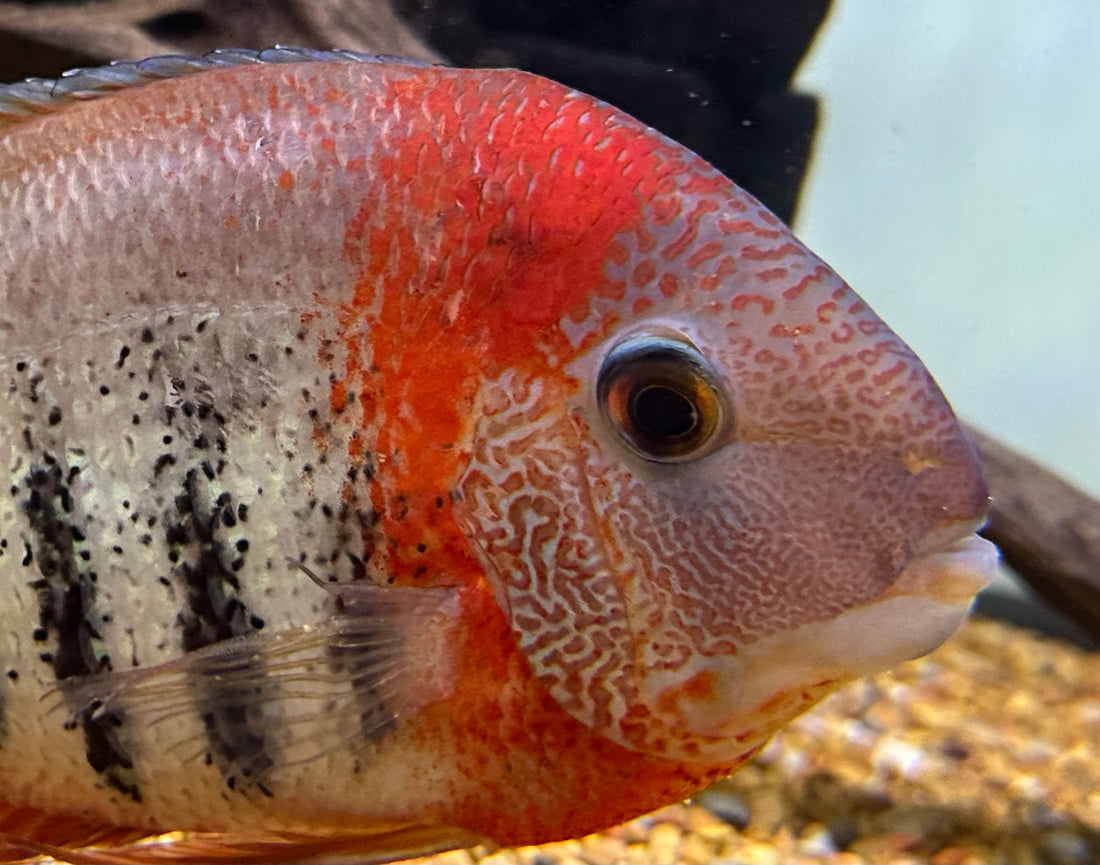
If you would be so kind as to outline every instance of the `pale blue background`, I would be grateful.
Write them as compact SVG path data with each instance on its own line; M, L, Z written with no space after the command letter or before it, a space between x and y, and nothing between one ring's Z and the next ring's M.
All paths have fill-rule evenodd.
M1035 457L1100 496L1100 2L1085 0L834 0L833 10L795 81L799 89L821 97L824 116L795 228L801 239L832 264L921 355L963 417Z

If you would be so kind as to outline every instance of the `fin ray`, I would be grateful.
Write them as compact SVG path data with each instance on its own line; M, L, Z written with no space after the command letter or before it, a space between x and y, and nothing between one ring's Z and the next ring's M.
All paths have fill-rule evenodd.
M239 49L219 49L204 55L165 55L137 61L115 61L104 66L78 68L66 71L59 79L31 78L21 82L0 86L0 129L39 115L59 111L71 103L98 98L132 87L139 87L156 81L187 76L212 69L259 64L319 62L391 63L422 67L434 65L423 61L386 55L378 55L339 49L325 50L277 45L271 48L261 50Z
M161 747L183 761L200 760L209 749L210 715L236 706L269 718L265 725L279 754L278 766L294 765L316 759L354 741L379 739L433 696L422 675L407 675L424 654L418 647L426 640L440 640L439 630L458 617L455 589L321 584L335 596L336 612L327 621L280 632L258 632L218 642L158 665L64 680L43 699L54 700L48 710L70 712L69 723L87 713L92 717L124 716L142 727L172 728L174 740L162 742ZM195 723L171 724L190 717Z

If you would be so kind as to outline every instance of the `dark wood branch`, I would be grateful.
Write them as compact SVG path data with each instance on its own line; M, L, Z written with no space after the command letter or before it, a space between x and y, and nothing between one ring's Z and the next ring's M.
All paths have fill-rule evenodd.
M233 47L260 49L280 43L319 48L342 48L435 61L442 60L397 17L387 0L270 0L246 4L236 0L104 0L92 4L50 3L30 5L0 2L0 81L16 81L28 76L55 77L69 67L99 65L115 59L136 59L172 53L202 54L216 48Z
M981 533L1000 548L1004 560L1028 582L1032 589L1053 607L1080 626L1093 640L1100 642L1100 503L1041 465L980 431L970 429L980 449L987 473L993 502L988 525Z

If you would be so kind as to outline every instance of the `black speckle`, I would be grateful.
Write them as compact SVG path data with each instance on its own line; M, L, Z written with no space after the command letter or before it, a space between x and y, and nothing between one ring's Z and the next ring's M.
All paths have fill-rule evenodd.
M138 414L133 414L131 418L131 423L135 426L140 425L140 418Z
M171 454L162 454L157 459L154 465L154 476L158 476L167 468L176 464L176 458Z
M62 418L62 412L60 408L54 405L50 410L48 414L48 422L50 426L55 426L61 422Z
M418 543L416 547L417 552L421 554L425 553L427 549L426 543Z
M239 521L243 523L247 521L248 515L248 506L244 503L239 503L237 510L237 517Z
M240 552L246 552L249 548L249 542L246 538L241 538L236 541L235 545L236 549Z
M17 670L13 669L9 669L7 672L7 676L10 680L14 681L19 678L19 674Z
M124 344L120 350L118 358L115 365L115 369L121 369L131 352L130 348Z
M171 545L182 545L187 544L190 540L189 534L185 526L180 523L169 525L166 531L166 541Z
M142 331L141 336L141 341L145 344L149 344L153 342L154 338L153 332L149 327L145 327Z
M106 385L101 385L99 389L99 393L104 396L109 395L111 389Z
M16 365L16 371L21 373L27 370L27 363L23 361L19 361Z
M33 630L32 635L33 640L37 642L42 642L48 640L48 631L42 627L38 627Z
M139 392L138 397L138 401L147 401L149 398L149 393L143 390Z

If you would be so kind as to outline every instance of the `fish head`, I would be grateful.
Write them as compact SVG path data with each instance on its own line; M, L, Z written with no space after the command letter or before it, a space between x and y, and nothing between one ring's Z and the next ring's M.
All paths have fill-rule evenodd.
M511 328L543 361L537 372L499 367L483 390L482 417L462 485L467 531L533 672L566 712L628 748L687 761L732 761L839 684L933 650L959 626L996 564L995 549L976 535L989 501L976 451L926 367L852 289L760 203L690 152L614 112L601 120L607 138L618 136L601 166L599 145L554 182L555 196L537 215L553 237L557 206L573 226L586 198L604 196L618 223L592 241L592 231L563 244L562 261L542 259L512 281L539 280L543 305L571 264L563 256L598 246L599 266L578 300L576 285L557 318L525 333L517 321Z

